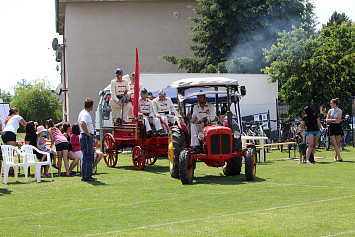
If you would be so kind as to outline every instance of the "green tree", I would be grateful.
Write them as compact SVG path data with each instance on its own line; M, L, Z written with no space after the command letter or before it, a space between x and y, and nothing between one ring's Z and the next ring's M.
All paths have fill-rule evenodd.
M270 82L278 81L279 89L279 97L280 101L289 105L291 115L299 113L303 110L304 104L313 105L321 105L326 108L329 108L329 102L331 98L339 97L341 101L341 106L346 114L351 112L350 97L355 94L355 25L344 22L340 25L324 26L319 34L309 36L303 29L299 28L289 32L284 32L280 34L277 44L272 46L269 50L264 49L266 61L271 63L269 67L265 67L262 71L270 75Z
M258 72L266 65L263 57L262 48L270 47L272 43L275 43L278 36L277 33L283 30L291 30L292 25L299 26L303 24L307 31L313 31L315 26L313 10L313 5L306 0L256 0L252 1L234 0L197 0L198 6L192 9L198 16L190 19L196 24L190 27L193 32L190 34L192 42L196 44L188 46L193 53L194 57L184 57L180 58L173 56L163 56L162 58L173 64L178 64L178 69L184 69L188 72L199 72L203 73L218 72Z
M345 13L343 13L341 14L336 11L335 10L331 17L327 23L327 27L331 26L335 24L339 25L343 22L349 22L350 20L348 16L347 17Z
M6 92L4 89L3 91L0 87L0 99L4 100L2 101L4 102L8 102L8 103L12 101L12 96L10 92Z
M19 109L21 116L27 121L36 121L42 125L47 119L51 118L55 121L59 121L61 118L61 111L62 107L61 104L56 97L52 92L50 87L50 83L44 79L40 79L42 80L37 80L33 83L27 83L25 79L18 83L15 87L15 93L12 101L10 105Z

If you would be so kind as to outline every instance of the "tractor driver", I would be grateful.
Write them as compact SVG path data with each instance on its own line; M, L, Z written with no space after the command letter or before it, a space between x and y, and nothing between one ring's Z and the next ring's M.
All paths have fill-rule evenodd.
M147 98L148 94L148 93L147 89L143 88L141 91L141 97L139 101L139 108L138 112L139 118L144 119L145 126L147 134L151 136L153 134L151 128L150 123L153 123L157 132L159 135L163 133L162 127L161 123L159 119L153 116L153 108L152 101Z
M112 115L113 123L115 123L119 117L120 118L125 121L127 118L128 112L130 108L131 107L127 106L127 102L129 88L127 80L123 79L123 74L124 74L122 70L118 68L115 73L116 74L116 78L112 79L111 82L111 86L110 90L111 94L111 99L109 103L112 109ZM123 115L122 113L123 110Z
M203 122L201 118L208 115L215 115L215 108L213 104L209 103L207 103L205 94L200 94L198 95L197 96L198 102L194 107L194 108L191 120L190 119L191 125L191 147L198 149L199 147L199 141L197 137L198 134L201 130L203 126Z
M161 90L160 90L157 98L153 99L153 109L155 117L156 117L163 120L168 124L168 122L173 123L178 120L177 119L178 114L172 102L171 98L167 97L166 98L166 93L163 89ZM167 133L167 131L164 132Z

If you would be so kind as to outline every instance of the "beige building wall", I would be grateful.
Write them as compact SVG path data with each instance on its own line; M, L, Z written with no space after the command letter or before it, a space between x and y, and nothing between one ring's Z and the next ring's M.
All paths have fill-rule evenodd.
M178 0L176 1L61 1L59 9L64 16L65 62L66 78L68 90L68 103L69 121L73 123L77 120L78 114L83 107L83 101L88 97L95 100L95 108L99 99L98 92L109 84L114 75L115 70L118 66L126 73L133 73L135 66L135 48L139 49L140 71L146 73L177 73L177 66L166 62L158 57L165 55L189 56L190 50L185 46L192 43L186 39L191 31L187 26L193 23L187 18L193 15L192 9L187 7L195 1Z

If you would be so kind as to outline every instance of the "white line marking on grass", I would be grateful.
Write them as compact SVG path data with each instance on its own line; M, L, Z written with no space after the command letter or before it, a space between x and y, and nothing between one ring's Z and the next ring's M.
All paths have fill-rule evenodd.
M335 186L320 186L316 185L300 184L291 184L275 183L266 183L267 185L284 186L293 186L306 187L323 188L335 188L339 189L337 188L350 189L354 189L354 187Z
M332 237L337 236L344 235L352 233L355 233L355 230L348 230L350 231L341 232L337 233L337 234L325 236L326 237Z
M201 221L210 219L215 218L226 217L236 215L244 214L274 210L292 207L306 205L314 203L318 203L337 200L355 197L355 195L351 195L353 196L347 196L329 199L326 199L309 202L294 204L276 207L273 207L264 209L254 210L241 212L233 213L222 215L218 215L201 218L191 219L184 220L171 222L158 224L154 225L144 226L133 228L119 230L107 232L85 235L83 236L92 236L108 234L118 233L127 231L138 230L157 227L171 225L184 223L188 222Z

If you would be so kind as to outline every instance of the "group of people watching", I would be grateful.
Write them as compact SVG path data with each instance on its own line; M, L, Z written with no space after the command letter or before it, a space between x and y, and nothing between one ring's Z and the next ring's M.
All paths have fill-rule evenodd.
M26 134L25 139L25 143L33 146L41 151L50 153L52 161L52 166L58 170L58 176L75 176L74 168L78 165L79 161L82 167L83 161L83 153L79 142L80 128L79 122L72 125L68 122L62 122L55 125L52 119L46 120L45 126L39 125L37 122L31 121L26 122L19 114L19 110L16 108L12 108L4 122L5 124L2 135L2 140L5 145L17 146L18 144L16 140L18 128L20 124L24 126ZM91 174L95 173L95 168L103 156L102 152L98 150L94 150L95 160L90 170ZM44 154L40 154L34 149L34 153L40 161L44 161L48 157ZM46 165L41 173L41 177L49 177L48 168ZM61 173L62 167L62 159L64 162L65 172ZM46 144L47 137L50 141L50 145ZM52 150L53 145L55 145L55 150ZM69 160L73 161L69 165Z

